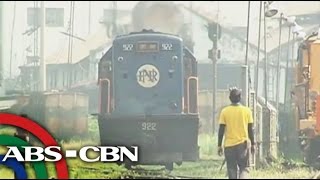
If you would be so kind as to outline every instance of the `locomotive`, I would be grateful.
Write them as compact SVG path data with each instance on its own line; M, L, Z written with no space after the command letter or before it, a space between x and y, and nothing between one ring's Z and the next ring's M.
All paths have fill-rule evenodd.
M320 87L319 81L320 73L320 66L319 62L320 54L320 38L319 33L314 33L316 34L312 34L301 43L298 50L298 62L296 68L296 85L293 92L293 96L295 100L295 111L297 128L299 135L299 140L301 149L303 153L304 159L306 163L315 168L320 169Z
M99 61L99 69L98 82L100 91L100 108L98 118L101 145L125 146L130 149L133 146L138 146L139 150L139 161L134 163L126 160L118 164L125 164L125 168L130 168L135 165L160 165L165 166L167 170L172 170L175 164L180 165L185 161L195 161L199 159L198 133L199 126L197 61L193 54L185 45L183 39L176 35L144 29L142 31L134 32L124 35L120 35L115 37L112 45Z

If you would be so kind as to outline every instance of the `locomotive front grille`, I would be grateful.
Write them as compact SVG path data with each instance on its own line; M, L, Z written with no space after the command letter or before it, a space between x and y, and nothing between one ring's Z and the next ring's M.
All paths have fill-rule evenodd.
M147 151L158 152L186 152L184 153L195 151L197 148L198 128L199 120L198 116L184 115L186 116L174 115L168 116L158 116L146 117L140 116L132 117L116 117L100 116L99 121L101 143L104 145L114 145L137 146L141 149L142 153Z

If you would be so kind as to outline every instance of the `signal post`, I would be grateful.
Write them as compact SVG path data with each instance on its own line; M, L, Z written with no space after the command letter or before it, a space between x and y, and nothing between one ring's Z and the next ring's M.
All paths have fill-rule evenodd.
M212 130L213 134L215 134L216 124L216 102L217 82L217 61L220 57L220 51L218 48L218 40L219 40L221 36L220 25L214 22L212 22L208 24L208 35L209 39L213 42L213 46L211 50L210 48L208 51L208 58L212 60L213 76L213 84L212 89L213 87L212 94L213 92L212 101L212 113L213 111L212 119L213 117L212 126Z

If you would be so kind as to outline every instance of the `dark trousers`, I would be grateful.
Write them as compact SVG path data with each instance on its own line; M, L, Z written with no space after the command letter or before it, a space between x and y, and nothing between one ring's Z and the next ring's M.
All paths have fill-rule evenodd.
M226 147L224 151L227 167L228 175L229 179L245 179L249 178L247 176L249 172L249 168L248 170L249 164L249 154L247 142L243 143L241 143L241 144L230 147Z

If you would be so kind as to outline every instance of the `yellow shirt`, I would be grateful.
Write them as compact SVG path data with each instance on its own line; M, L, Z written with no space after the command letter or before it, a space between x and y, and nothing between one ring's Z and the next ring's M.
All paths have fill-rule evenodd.
M245 106L239 105L231 105L226 107L222 110L220 115L219 124L225 124L225 134L224 146L227 147L234 146L249 140L248 131L248 124L253 122L252 114L251 109Z

